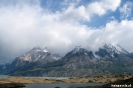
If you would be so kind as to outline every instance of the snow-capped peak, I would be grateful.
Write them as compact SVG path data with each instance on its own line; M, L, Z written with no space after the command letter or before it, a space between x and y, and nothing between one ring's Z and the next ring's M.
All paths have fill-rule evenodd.
M119 54L124 53L122 54L127 54L128 52L119 45L106 44L104 45L104 49L106 49L111 56L114 57L114 54Z
M28 61L37 61L40 57L45 58L50 52L47 47L43 48L43 49L39 47L34 47L33 49L26 53L27 54L22 55L22 58L21 59Z
M46 46L44 49L43 47L43 52L49 52L48 48Z
M72 54L74 54L78 52L81 48L81 46L75 46L77 47L72 50Z
M126 54L130 53L124 49L119 45L117 45L119 44L115 45L116 49L122 53Z

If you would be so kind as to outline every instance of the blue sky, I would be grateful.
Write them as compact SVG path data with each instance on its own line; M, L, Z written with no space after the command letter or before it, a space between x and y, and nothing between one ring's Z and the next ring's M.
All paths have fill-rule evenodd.
M133 36L133 1L131 0L0 0L0 54L1 52L0 58L7 56L6 58L10 58L14 59L17 56L19 56L30 50L32 48L36 46L44 47L48 47L52 52L53 53L58 53L62 55L64 55L71 50L76 46L80 45L88 50L92 50L94 51L98 50L98 48L103 46L103 44L108 43L115 44L119 44L127 50L131 52L133 52L132 46L133 44L133 40L132 42Z
M113 17L120 22L120 21L124 19L125 18L121 19L121 16L122 14L119 10L124 4L128 2L133 2L130 0L123 0L120 2L120 6L114 11L109 11L105 14L102 16L95 15L90 22L84 22L82 23L88 26L95 27L99 28L97 27L105 26L108 21L111 20L112 16ZM62 0L41 0L41 4L40 2L41 7L45 9L46 8L53 12L60 11L62 11L62 8L66 8L69 6L67 5L61 4L65 2ZM99 1L97 0L79 0L79 3L75 6L77 7L82 6L80 5L86 6L90 3L92 3L96 1ZM78 1L76 0L70 0L72 1L68 0L67 0L69 4L70 3L73 3L71 2L75 3ZM132 20L131 19L133 15L131 14L127 17L128 20ZM129 6L128 8L130 8ZM97 22L98 21L100 22Z

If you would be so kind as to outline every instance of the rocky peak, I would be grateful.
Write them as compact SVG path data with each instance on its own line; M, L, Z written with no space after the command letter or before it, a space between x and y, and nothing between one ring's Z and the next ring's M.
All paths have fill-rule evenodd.
M128 54L128 52L123 48L119 45L106 44L102 47L106 50L107 50L108 53L113 57L114 57L114 54Z
M99 56L101 58L105 56L114 57L115 57L120 54L128 55L130 53L128 52L123 48L119 45L118 44L114 45L110 44L106 44L102 47L104 48L99 48L99 51L95 52L95 54Z
M38 61L40 59L44 58L48 55L51 55L50 52L47 47L43 48L43 49L39 47L35 47L28 52L20 57L21 61L22 60L33 62Z
M76 46L71 52L71 54L80 54L85 55L89 55L89 51L88 51L80 46Z
M44 49L43 47L43 52L45 52L50 53L50 52L46 46Z
M43 48L43 49L39 47L35 47L30 51L28 52L35 52L33 53L41 52L50 53L50 52L47 47Z
M30 50L30 51L19 57L18 57L13 61L11 65L14 67L26 66L27 64L32 63L38 63L40 65L48 63L55 61L55 59L53 59L51 54L47 47L42 49L43 48L38 47L34 47L34 48Z
M63 58L65 58L67 60L71 60L75 59L78 60L83 59L83 61L85 57L87 61L87 57L89 59L95 59L95 58L92 51L89 51L83 48L80 47L82 46L76 46L76 48L75 48L64 56Z
M77 46L72 50L72 54L74 54L80 51L81 48L82 50L81 46Z

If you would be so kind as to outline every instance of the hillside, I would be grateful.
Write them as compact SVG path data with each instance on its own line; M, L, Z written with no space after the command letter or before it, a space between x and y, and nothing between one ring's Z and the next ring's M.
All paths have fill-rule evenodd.
M49 50L45 48L45 50L43 49L38 48L34 48L26 54L16 58L9 67L4 70L3 73L6 74L14 75L31 76L38 76L63 77L88 77L97 75L108 74L129 74L133 73L133 62L132 53L130 53L124 49L119 45L114 46L110 44L105 44L103 47L99 48L100 49L96 52L86 50L86 49L79 46L76 47L69 52L63 57L57 60L52 58L52 55Z

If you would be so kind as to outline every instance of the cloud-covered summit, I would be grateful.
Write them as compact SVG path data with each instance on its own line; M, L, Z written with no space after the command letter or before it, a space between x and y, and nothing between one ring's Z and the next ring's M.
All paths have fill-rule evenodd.
M52 53L58 53L62 55L74 48L75 46L80 45L85 48L89 50L96 50L100 47L105 43L111 43L115 44L117 43L121 45L123 47L130 51L133 51L132 47L133 43L131 40L132 40L133 36L133 21L132 14L127 11L127 13L125 7L126 1L117 0L89 0L91 1L85 0L71 0L73 1L67 0L56 0L58 1L52 0L17 0L0 0L0 57L5 57L9 59L13 59L17 56L21 55L36 46L44 47L48 47L51 52L52 50ZM128 14L129 18L127 19L121 19L122 15L128 16L125 14ZM128 1L128 4L133 2L132 1ZM96 24L100 25L101 26L96 26ZM112 19L108 19L112 17L114 18ZM123 3L125 4L120 4Z

